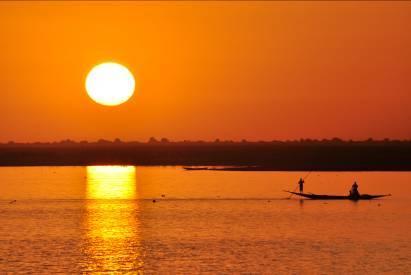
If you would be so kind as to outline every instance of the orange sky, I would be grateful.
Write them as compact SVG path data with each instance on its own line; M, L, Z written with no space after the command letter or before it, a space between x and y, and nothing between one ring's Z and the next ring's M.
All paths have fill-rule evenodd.
M145 140L152 136L181 140L246 139L257 140L341 137L345 139L386 138L411 138L411 2L312 2L219 2L93 2L89 3L69 2L0 2L0 141L54 141L68 138L78 140L112 139L118 137L124 140ZM116 107L107 107L96 104L88 97L84 87L85 76L93 66L104 61L116 61L125 65L135 74L137 91L129 102Z

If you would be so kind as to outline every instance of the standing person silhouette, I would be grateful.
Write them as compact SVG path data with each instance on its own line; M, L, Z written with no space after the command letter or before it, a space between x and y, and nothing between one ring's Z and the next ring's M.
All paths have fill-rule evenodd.
M298 180L299 188L300 193L303 193L304 183L304 181L301 177L299 181Z

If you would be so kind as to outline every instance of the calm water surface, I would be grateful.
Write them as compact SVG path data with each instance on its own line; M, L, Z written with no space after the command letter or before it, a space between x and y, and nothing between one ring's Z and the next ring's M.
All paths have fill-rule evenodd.
M411 173L383 172L360 173L312 172L307 178L305 191L330 194L346 194L353 181L357 179L362 193L382 194L393 193L391 198L372 201L311 201L288 197L282 190L295 188L298 178L306 176L308 172L233 172L185 171L178 167L93 166L89 167L20 167L0 168L0 272L67 273L91 272L105 273L273 273L371 273L409 274L411 270Z

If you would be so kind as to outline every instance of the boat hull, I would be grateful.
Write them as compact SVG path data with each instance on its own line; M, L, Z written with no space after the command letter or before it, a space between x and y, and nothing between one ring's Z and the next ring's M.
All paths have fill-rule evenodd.
M352 201L361 200L368 200L380 198L388 196L391 196L391 194L381 195L375 195L363 194L358 197L345 196L335 195L325 195L302 193L287 191L286 192L299 196L315 200L354 200Z

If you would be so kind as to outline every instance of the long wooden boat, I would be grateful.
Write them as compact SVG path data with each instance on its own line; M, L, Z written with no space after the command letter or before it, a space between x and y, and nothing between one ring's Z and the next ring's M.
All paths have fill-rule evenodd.
M301 193L289 191L284 191L298 196L299 196L315 200L368 200L385 197L387 196L391 196L391 194L380 195L376 195L362 194L358 197L347 196L335 195L323 195L308 193Z
M207 167L182 167L186 170L191 171L206 170L211 170Z

